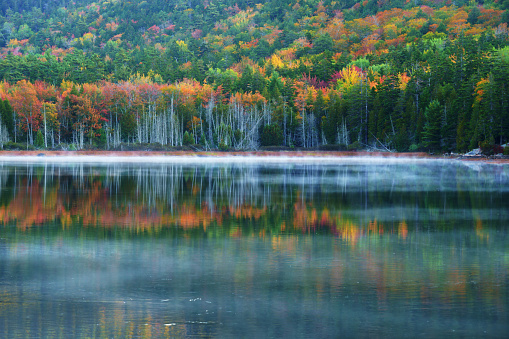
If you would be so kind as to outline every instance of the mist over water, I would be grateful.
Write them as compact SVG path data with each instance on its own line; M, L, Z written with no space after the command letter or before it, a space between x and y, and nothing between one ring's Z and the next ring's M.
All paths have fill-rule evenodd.
M448 161L410 161L354 158L343 161L274 161L257 163L250 161L132 162L101 163L3 162L0 166L0 337L358 337L504 337L508 331L509 213L509 167Z

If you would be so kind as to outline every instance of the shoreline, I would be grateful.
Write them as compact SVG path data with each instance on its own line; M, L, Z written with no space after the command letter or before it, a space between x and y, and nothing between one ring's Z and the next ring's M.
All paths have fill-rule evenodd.
M0 161L9 162L23 162L27 161L40 162L65 162L69 160L79 162L99 162L103 163L132 162L215 162L219 160L223 162L252 162L256 161L267 162L310 162L317 161L331 163L343 161L366 159L381 161L397 161L450 160L478 162L493 164L509 164L509 158L503 157L495 157L451 155L444 155L440 156L432 155L423 152L409 153L371 152L325 151L239 151L227 152L215 151L199 152L184 150L186 151L92 151L88 150L76 151L46 151L0 151Z

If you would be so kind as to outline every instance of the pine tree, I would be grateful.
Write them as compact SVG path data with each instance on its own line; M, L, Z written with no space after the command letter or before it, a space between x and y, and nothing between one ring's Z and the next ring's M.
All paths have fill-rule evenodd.
M13 110L8 100L7 99L3 101L3 109L1 113L1 118L2 122L6 127L8 132L11 139L14 137L14 115Z
M423 134L423 145L430 151L436 151L440 150L441 146L441 116L442 108L438 100L433 100L428 106L425 111L425 122Z
M5 123L4 120L5 110L4 101L0 99L0 116L2 123L6 124Z
M44 146L44 138L42 133L40 129L39 129L36 135L35 146L38 148L43 148Z

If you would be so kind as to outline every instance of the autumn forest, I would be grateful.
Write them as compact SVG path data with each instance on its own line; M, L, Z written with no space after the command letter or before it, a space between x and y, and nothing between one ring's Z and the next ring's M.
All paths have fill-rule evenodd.
M272 0L190 0L104 1L74 0L4 0L0 6L0 146L5 149L119 149L123 147L186 147L203 150L249 150L272 146L276 147L351 150L370 149L403 151L464 152L474 148L506 144L509 138L509 1L371 0L362 1Z

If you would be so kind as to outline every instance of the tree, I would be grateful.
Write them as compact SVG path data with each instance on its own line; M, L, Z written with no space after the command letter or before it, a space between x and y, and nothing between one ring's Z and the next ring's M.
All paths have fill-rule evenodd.
M283 134L280 126L276 123L273 123L269 125L265 125L261 134L261 142L262 146L278 146L282 145L283 141Z
M73 86L72 90L67 94L64 100L64 113L67 120L68 118L68 125L69 131L72 136L71 142L82 148L84 148L85 136L87 136L90 144L92 145L96 133L101 129L99 111L94 107L90 98L86 94L79 95L75 87Z
M12 108L8 100L6 98L3 102L3 109L1 117L2 121L2 122L6 127L10 137L14 138L15 131L14 130L15 126L14 121L14 113Z
M186 145L190 145L194 144L194 138L193 134L188 132L189 131L185 131L183 138L183 144Z
M478 19L481 14L480 9L476 6L478 5L474 5L474 6L471 10L468 15L467 22L473 25L477 24Z
M18 118L17 123L20 129L26 134L27 142L32 145L34 141L33 134L36 133L40 126L42 120L41 111L41 102L39 101L33 84L25 80L21 80L16 85L12 98L13 109Z
M314 54L318 54L323 53L323 52L332 50L333 44L334 46L334 42L333 40L328 33L321 35L316 39L314 41L312 51Z
M433 100L428 106L425 111L425 122L423 134L423 145L430 151L436 151L440 150L441 146L441 116L442 108L438 100Z
M496 114L498 104L495 99L495 94L500 89L495 87L493 76L490 73L489 77L481 79L477 84L475 90L475 96L473 106L473 113L470 127L472 132L470 147L474 148L478 146L480 142L489 140L492 145L495 139L495 132L499 132L495 129L495 125L498 121Z
M42 133L40 129L37 132L36 136L35 145L38 148L43 148L44 146L44 138Z

